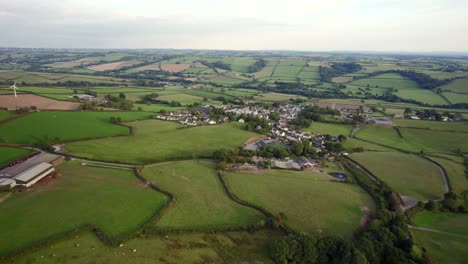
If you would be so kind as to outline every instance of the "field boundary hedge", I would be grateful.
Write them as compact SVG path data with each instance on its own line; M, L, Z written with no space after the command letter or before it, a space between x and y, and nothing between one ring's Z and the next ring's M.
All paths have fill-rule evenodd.
M249 207L258 211L259 211L267 217L268 223L267 221L267 226L274 229L279 229L286 232L287 233L298 233L292 229L285 224L284 223L280 224L278 224L273 214L264 208L241 199L235 195L233 191L231 189L228 183L224 178L222 171L219 171L217 174L220 181L221 182L226 194L227 194L229 198L235 202L244 206Z
M156 210L147 220L126 232L116 236L109 235L101 228L94 224L85 224L72 230L60 232L38 240L27 243L23 246L13 250L0 257L0 260L6 260L31 250L36 250L58 241L70 238L75 235L88 231L92 231L105 245L112 246L118 246L122 241L137 237L145 233L145 228L153 222L153 220L160 216L167 207L171 200L168 200L164 206ZM170 193L160 189L150 183L149 187L156 191L161 192L165 195L172 197ZM134 174L138 180L148 183L148 181L140 175L137 169L135 169Z

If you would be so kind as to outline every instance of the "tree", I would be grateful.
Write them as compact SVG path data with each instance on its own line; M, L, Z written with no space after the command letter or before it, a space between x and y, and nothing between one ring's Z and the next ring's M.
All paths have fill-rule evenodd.
M412 114L412 112L413 112L411 108L407 107L408 108L405 108L404 112L404 116L408 116Z
M208 98L207 97L203 97L203 101L206 102L208 101Z
M427 202L424 207L426 210L433 211L437 208L437 205L435 201L431 200Z
M123 99L127 99L126 98L125 94L121 92L120 94L119 92L119 98Z
M302 155L304 151L304 147L302 142L300 141L294 141L292 144L292 149L291 149L293 154L297 156L298 156Z

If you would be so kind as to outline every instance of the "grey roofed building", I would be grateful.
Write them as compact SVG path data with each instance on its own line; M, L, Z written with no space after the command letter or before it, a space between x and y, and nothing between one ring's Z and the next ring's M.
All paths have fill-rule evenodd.
M41 163L36 165L18 174L11 179L15 180L17 185L23 185L27 187L35 183L55 170L52 164L43 162Z
M77 98L81 100L89 101L93 101L97 98L96 97L91 95L85 94L75 94L67 97L73 98Z
M271 163L271 167L274 168L283 169L296 170L300 170L303 168L299 164L291 160L286 161L276 160L272 160Z
M305 157L301 157L295 160L295 162L301 166L304 167L308 167L313 166L313 163L306 158Z
M17 183L13 180L8 178L0 178L0 189L2 189L6 187L8 189L15 186L16 184Z
M44 162L46 163L50 163L54 164L63 157L54 154L44 153L45 152L38 154L22 162L9 167L3 168L5 169L0 170L0 178L11 178L23 172L36 165Z

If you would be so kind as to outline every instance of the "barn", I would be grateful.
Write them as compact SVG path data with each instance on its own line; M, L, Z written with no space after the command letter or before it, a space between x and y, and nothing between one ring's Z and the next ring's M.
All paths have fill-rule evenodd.
M36 165L13 177L12 179L16 181L16 185L20 185L23 186L28 187L32 185L38 181L51 173L55 171L55 170L52 164L43 162Z

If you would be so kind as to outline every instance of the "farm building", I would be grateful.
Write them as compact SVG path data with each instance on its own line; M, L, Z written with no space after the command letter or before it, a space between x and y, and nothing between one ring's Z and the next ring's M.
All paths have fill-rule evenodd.
M62 163L63 163L64 159L62 156L52 154L44 153L40 153L24 161L3 169L0 172L0 188L8 186L13 187L17 185L29 187L55 170L53 166L57 166Z
M13 180L8 178L0 178L0 190L5 189L9 189L15 186L16 184L17 183Z
M271 163L271 168L281 169L296 170L301 170L304 168L298 164L298 163L291 160L286 161L276 160L272 160Z
M302 167L306 168L310 167L318 165L317 164L317 162L313 160L308 160L310 159L303 157L301 157L297 159L294 161Z
M77 98L81 100L88 101L96 101L97 98L94 96L86 94L75 94L71 96L69 96L67 97L73 98Z
M16 185L21 185L27 187L31 186L32 185L38 181L51 173L55 171L55 170L52 164L43 162L43 163L38 164L17 175L12 178L16 183Z

